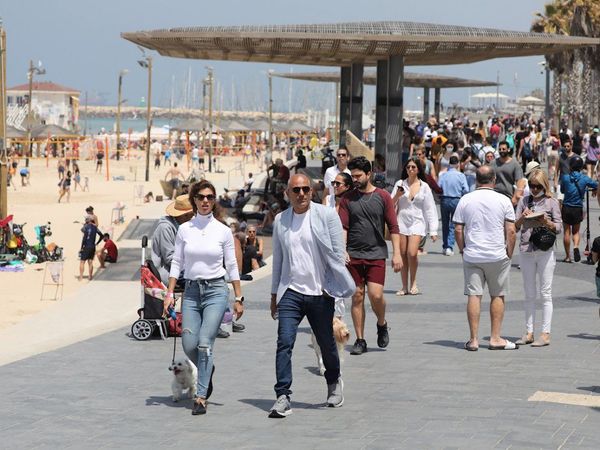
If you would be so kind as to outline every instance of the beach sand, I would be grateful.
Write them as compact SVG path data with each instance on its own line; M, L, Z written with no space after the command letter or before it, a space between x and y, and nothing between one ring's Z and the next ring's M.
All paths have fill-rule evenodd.
M109 161L110 181L106 181L106 161L102 173L95 173L95 161L80 161L81 178L89 177L90 192L75 191L72 186L70 202L66 204L66 197L58 204L58 183L57 160L51 159L47 163L45 159L30 159L31 186L21 187L19 175L14 179L17 189L8 188L8 214L14 215L14 223L26 223L24 232L30 246L37 242L33 227L51 222L52 236L47 238L47 243L54 242L64 248L64 297L74 293L87 283L87 262L83 281L78 281L79 267L78 253L81 243L81 229L86 207L92 205L99 220L100 230L110 233L115 243L132 218L159 218L170 201L134 204L135 185L144 185L143 193L151 191L156 195L163 193L158 180L164 178L169 166L154 170L151 160L150 182L144 183L145 161L140 151L138 158L114 160ZM4 313L0 317L0 330L5 329L46 308L52 308L57 302L53 300L41 300L45 263L26 265L24 273L0 272L0 305ZM240 170L228 172L239 164L242 157L220 157L219 164L224 173L205 175L216 187L219 195L226 186L236 189L243 185L243 177ZM119 201L126 206L124 210L125 222L121 224L110 224L112 211ZM258 173L258 166L254 164L245 164L245 175L249 172ZM44 291L44 298L51 297L56 289L49 285ZM184 174L188 173L184 159L179 164ZM114 176L124 176L126 181L113 181ZM94 259L94 274L98 273L99 263ZM25 166L23 159L18 168Z

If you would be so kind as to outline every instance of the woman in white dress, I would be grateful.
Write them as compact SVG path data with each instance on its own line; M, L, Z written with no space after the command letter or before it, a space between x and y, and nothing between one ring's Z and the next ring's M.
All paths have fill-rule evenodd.
M402 283L402 289L398 291L396 295L404 295L409 294L414 295L419 294L416 278L418 263L417 255L420 240L429 232L433 242L437 241L438 215L431 190L426 181L424 168L418 158L408 160L403 170L401 178L394 186L392 193L393 201L396 207L400 234L400 245L403 264L401 273ZM409 274L410 272L410 289L409 287Z

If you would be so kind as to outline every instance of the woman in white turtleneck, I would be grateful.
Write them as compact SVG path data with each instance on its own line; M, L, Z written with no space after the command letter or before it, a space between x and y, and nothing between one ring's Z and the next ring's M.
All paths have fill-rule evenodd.
M171 265L167 297L164 303L165 313L173 304L173 292L180 270L184 270L185 286L182 305L182 344L185 353L198 369L198 382L192 415L206 414L206 401L212 392L213 356L213 346L224 313L228 305L229 290L225 278L226 274L233 285L235 296L234 313L238 319L244 310L235 251L233 236L229 227L220 221L218 206L216 202L216 190L209 181L200 181L191 187L189 196L195 215L193 219L181 225L177 233L174 253Z

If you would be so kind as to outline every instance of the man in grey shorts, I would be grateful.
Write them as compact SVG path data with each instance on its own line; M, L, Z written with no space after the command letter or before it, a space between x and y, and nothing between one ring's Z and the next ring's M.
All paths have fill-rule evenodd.
M486 283L491 299L490 307L491 329L489 350L517 350L518 345L499 336L504 314L504 297L508 288L509 274L516 237L514 209L511 200L506 196L495 191L496 176L493 168L486 165L478 168L476 173L477 189L463 196L459 202L453 217L456 241L463 258L465 293L468 297L467 314L471 337L464 347L467 351L477 351L479 347L478 335L481 301Z

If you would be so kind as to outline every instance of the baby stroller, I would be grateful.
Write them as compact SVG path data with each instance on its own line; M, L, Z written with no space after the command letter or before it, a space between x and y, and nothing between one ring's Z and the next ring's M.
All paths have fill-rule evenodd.
M181 313L175 313L168 317L163 317L163 300L166 296L167 288L160 280L160 274L150 258L146 257L148 239L145 235L142 240L141 282L142 286L141 301L141 307L137 310L139 318L132 324L131 331L132 336L137 340L148 340L157 330L163 340L170 336L181 336ZM174 292L175 296L175 303L180 298L183 290L176 287Z

